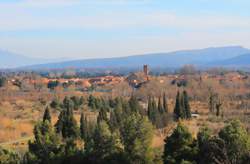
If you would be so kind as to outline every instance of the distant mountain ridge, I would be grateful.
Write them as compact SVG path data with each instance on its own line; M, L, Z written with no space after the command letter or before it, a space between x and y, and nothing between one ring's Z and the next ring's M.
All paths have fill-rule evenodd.
M142 66L140 65L147 64L151 67L172 68L177 68L183 65L188 64L193 64L199 66L209 67L214 66L228 66L232 65L237 66L243 66L250 65L250 60L248 60L249 56L246 54L250 54L250 50L239 46L229 46L227 47L215 47L202 49L190 50L186 50L164 53L157 53L138 55L123 57L110 58L90 59L73 60L69 61L58 62L58 60L32 58L5 51L0 51L0 68L9 68L32 69L52 69L75 68L119 68L123 67L132 68L138 68Z
M29 65L34 65L39 64L53 62L57 62L64 61L67 59L49 59L35 58L29 57L22 55L14 53L8 51L0 50L0 68L12 68L23 67Z
M246 54L238 56L228 59L224 60L211 63L211 65L216 66L225 66L229 67L229 66L233 67L242 66L250 66L250 53L249 53L247 54Z
M221 62L225 60L229 60L240 56L244 54L250 54L250 50L239 46L231 46L229 47L219 47L209 48L194 50L188 50L178 51L166 53L160 53L140 55L131 56L114 58L90 59L76 60L63 62L46 64L42 64L25 67L25 68L30 69L45 69L68 68L102 68L135 67L139 67L144 64L148 64L152 67L167 67L176 68L186 64L193 64L199 66L209 66L214 65L211 63Z

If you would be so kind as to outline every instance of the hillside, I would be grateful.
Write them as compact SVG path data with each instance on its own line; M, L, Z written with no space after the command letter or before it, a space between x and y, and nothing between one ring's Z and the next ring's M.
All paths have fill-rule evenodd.
M24 68L31 69L39 69L66 68L70 67L75 68L105 68L128 67L138 67L144 64L148 64L152 67L170 67L174 68L179 67L186 64L205 65L208 63L210 63L230 59L239 56L243 54L250 53L250 50L239 46L234 46L230 47L226 47L210 48L194 50L188 50L180 51L165 53L160 53L140 55L129 56L125 57L113 58L91 59L81 60L77 60L64 62L60 62L47 64L33 65Z
M250 53L249 53L247 54L246 54L238 56L228 59L212 63L213 66L237 66L235 67L244 66L250 66Z

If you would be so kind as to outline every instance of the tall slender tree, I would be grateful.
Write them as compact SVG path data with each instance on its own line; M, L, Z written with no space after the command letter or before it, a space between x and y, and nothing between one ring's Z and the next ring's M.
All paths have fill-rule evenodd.
M163 107L165 112L168 113L169 109L168 111L168 106L166 94L165 92L163 95Z
M46 107L43 117L43 122L48 121L51 123L51 117L49 107Z

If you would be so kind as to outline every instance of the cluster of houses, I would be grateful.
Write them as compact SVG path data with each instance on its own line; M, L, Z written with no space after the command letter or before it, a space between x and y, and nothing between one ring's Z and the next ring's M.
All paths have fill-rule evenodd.
M24 82L28 84L42 84L46 85L50 82L53 81L57 81L61 84L75 84L79 85L83 88L88 88L92 86L96 86L115 85L125 81L126 82L132 87L135 88L139 88L151 80L151 78L149 74L149 70L148 65L144 65L142 71L132 73L125 77L119 76L105 76L89 78L75 78L65 79L63 78L51 79L43 77L37 78L27 77L21 78L23 79L14 78L9 80L8 82L11 83L15 83L19 81L20 81ZM248 76L240 74L237 72L229 72L229 73L222 75L215 75L207 73L203 73L196 75L194 75L193 79L196 80L201 81L209 79L213 79L219 81L232 81L232 82L249 79L248 78ZM191 76L183 75L166 75L165 78L170 79L175 82L182 82L189 79L190 77ZM164 83L165 81L160 79L160 83Z

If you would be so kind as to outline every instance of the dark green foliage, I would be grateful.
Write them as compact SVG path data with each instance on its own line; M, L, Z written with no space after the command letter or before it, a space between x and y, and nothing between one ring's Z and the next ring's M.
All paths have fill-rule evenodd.
M59 109L60 107L60 103L58 99L56 99L52 100L52 102L50 103L50 107L55 109Z
M72 96L70 99L71 99L74 105L73 104L74 108L73 106L74 110L78 110L83 104L83 101L84 103L83 97Z
M173 134L165 139L165 143L163 159L165 164L172 164L181 163L185 161L188 162L195 162L197 157L198 152L198 148L193 139L191 134L186 127L179 123L177 127L174 131Z
M84 114L83 112L82 112L80 120L80 135L83 140L86 140L87 138L87 119Z
M232 164L235 164L240 162L243 157L247 155L250 151L250 137L246 130L241 124L238 120L235 120L231 122L226 126L219 132L219 137L225 141L226 147L228 154L229 159Z
M54 90L58 85L59 87L59 83L60 84L58 80L54 81L49 81L47 87L52 90Z
M174 116L175 120L184 119L190 119L191 117L191 110L190 108L188 96L186 91L183 91L183 92L181 95L179 91L177 93L175 106L174 111Z
M156 103L154 98L150 96L148 100L148 108L147 113L148 111L148 116L149 120L153 123L152 124L156 126L157 129L166 127L169 121L168 113L167 112L164 108L161 102L161 98L158 99L158 106L156 106Z
M4 149L0 147L0 164L19 164L21 163L21 159L20 157L17 153Z
M106 112L105 108L101 108L98 115L97 120L98 123L103 121L108 122L109 120L107 114L107 110Z
M191 109L190 108L188 95L186 91L183 91L183 102L184 104L183 105L185 113L185 117L186 119L190 119L191 117Z
M49 107L46 107L43 117L43 122L47 121L51 123L51 117Z
M57 136L49 122L47 120L44 122L40 122L35 126L34 131L35 140L33 141L29 141L29 151L27 155L26 156L27 160L35 163L42 164L52 163L52 161L56 161L59 157L60 159L61 151L60 144L60 140Z
M88 99L88 106L93 109L96 109L96 100L94 96L92 95L90 95Z
M7 81L5 77L0 77L0 88L5 86L5 85Z
M132 95L129 100L129 106L131 110L131 112L135 113L139 113L141 106L140 106L138 101L136 97L133 95Z
M214 113L216 108L216 104L218 101L218 94L212 93L210 93L209 100L209 109L211 113Z
M168 111L168 106L166 94L164 92L163 99L163 108L166 113L168 113L169 109Z
M122 140L124 145L124 150L126 154L126 155L131 163L152 163L153 157L152 151L150 147L151 143L152 143L153 133L153 127L151 123L145 118L138 114L135 113L125 118L123 125L121 129Z
M175 105L174 112L175 121L176 120L180 119L178 118L183 118L184 117L183 114L181 104L181 96L179 90L177 93Z
M67 97L66 97L63 102L63 107L64 107L60 114L57 122L55 126L56 128L57 133L61 133L64 139L65 138L69 138L73 137L74 138L78 137L79 133L79 129L78 129L76 120L74 119L73 112L73 102Z
M211 138L211 130L209 128L205 127L204 127L200 129L197 135L197 139L199 147L200 149L204 144L205 143Z
M97 126L97 127L93 135L92 150L89 152L90 160L93 163L104 163L108 162L107 159L112 160L109 158L115 154L118 154L122 152L122 145L119 138L119 134L115 133L111 133L111 132L108 125L105 121L101 121Z
M197 163L208 164L230 164L230 163L228 159L226 147L225 142L221 139L217 137L213 137L207 140L207 141L203 143L200 149L199 156L199 162Z

